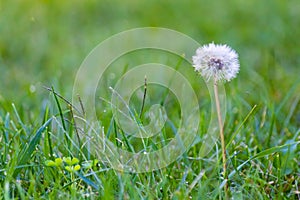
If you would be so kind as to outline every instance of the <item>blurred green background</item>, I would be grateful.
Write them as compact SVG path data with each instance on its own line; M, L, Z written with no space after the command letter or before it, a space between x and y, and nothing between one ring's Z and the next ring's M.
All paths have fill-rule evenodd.
M30 0L16 0L8 1L0 0L0 101L5 102L14 102L29 109L39 106L41 101L48 97L48 92L41 87L54 85L64 97L71 97L73 79L81 63L91 50L102 41L112 35L131 28L152 26L174 29L190 36L202 44L208 43L212 41L216 43L227 43L239 52L241 65L241 76L234 84L243 92L253 93L255 98L259 97L261 86L269 91L274 101L280 101L297 80L300 73L300 4L298 0L259 0L243 1L239 0L223 1L200 0L196 1L153 0L145 1L136 0L124 1L119 0L83 1L75 0L71 1L45 0L38 1Z

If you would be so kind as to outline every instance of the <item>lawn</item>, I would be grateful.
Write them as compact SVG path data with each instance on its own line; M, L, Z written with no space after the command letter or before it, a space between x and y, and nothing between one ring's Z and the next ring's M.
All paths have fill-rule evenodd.
M66 1L0 0L0 199L227 199L300 199L300 150L299 146L300 132L300 3L295 0L210 1L206 0L194 1L140 1L134 0ZM218 134L217 117L210 85L193 69L191 61L197 47L211 42L230 45L239 55L240 71L236 78L220 85L227 163L227 175L223 176L222 149ZM155 123L151 130L160 129L152 135L134 135L133 128L142 129L155 120L165 123ZM161 154L151 154L171 145L180 138L186 148L182 149L179 144ZM98 81L93 81L103 67L105 60L109 64ZM166 35L155 37L155 31L138 32L138 30L162 30ZM136 43L146 41L151 45L130 49ZM126 116L135 119L134 124L128 123L121 115L127 111ZM124 36L129 30L136 34L132 41ZM210 142L204 138L211 134L217 139ZM178 52L169 51L173 46L180 47ZM91 66L93 70L87 72L85 66ZM134 80L138 86L133 88ZM189 130L195 133L193 138ZM129 155L140 155L135 158Z

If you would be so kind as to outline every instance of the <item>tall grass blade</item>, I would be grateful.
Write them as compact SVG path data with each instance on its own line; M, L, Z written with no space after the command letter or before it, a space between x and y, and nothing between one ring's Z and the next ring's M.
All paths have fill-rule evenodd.
M30 160L30 158L32 154L35 149L36 145L40 142L40 138L41 138L43 132L52 120L54 118L51 118L39 128L32 139L29 143L29 144L24 147L25 148L21 150L19 159L18 160L17 166L23 165ZM13 177L16 177L19 173L21 169L22 168L16 168L14 172Z

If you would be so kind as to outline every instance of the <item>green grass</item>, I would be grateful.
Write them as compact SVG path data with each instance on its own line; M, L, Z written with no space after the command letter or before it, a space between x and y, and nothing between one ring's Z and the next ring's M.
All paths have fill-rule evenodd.
M152 26L166 27L185 33L203 44L213 41L217 43L226 43L236 49L240 56L241 70L237 78L225 85L227 100L227 110L224 130L227 150L230 195L235 199L300 199L300 150L298 145L300 137L300 82L298 77L300 73L299 47L300 27L299 4L296 0L286 1L275 0L271 2L257 0L246 2L234 0L226 2L208 1L203 0L190 3L182 1L148 1L143 3L139 1L90 1L89 3L52 1L0 1L0 199L100 199L219 199L224 198L221 156L221 151L219 141L207 156L201 157L199 152L202 143L198 142L169 166L152 172L142 173L131 173L116 171L110 165L90 151L76 126L75 118L79 113L70 106L74 77L81 63L87 55L97 44L115 33L135 27ZM149 85L144 108L145 113L153 103L165 104L169 120L159 137L142 140L127 136L117 126L112 117L111 106L97 97L96 101L97 113L106 137L120 148L130 151L140 151L159 148L167 144L173 137L180 120L180 106L174 95L161 87ZM176 56L169 53L155 50L141 50L127 55L115 61L97 89L97 96L110 95L109 85L114 85L123 72L143 63L156 62L176 67L191 83L198 96L200 111L199 137L203 136L207 130L211 104L208 92L202 79L194 73L190 65ZM135 92L130 105L138 116L142 104L140 96L143 92L143 87ZM63 163L52 167L44 164L56 158L66 159ZM81 169L75 170L76 163L66 163L67 157L78 158ZM115 79L109 78L112 71L117 71ZM42 86L53 87L55 94ZM144 114L141 120L148 121ZM141 77L141 87L145 78ZM122 66L122 70L115 70Z

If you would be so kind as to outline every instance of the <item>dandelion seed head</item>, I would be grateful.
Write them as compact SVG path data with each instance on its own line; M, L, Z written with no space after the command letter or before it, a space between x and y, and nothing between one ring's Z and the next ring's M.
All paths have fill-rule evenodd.
M229 81L236 77L239 70L240 65L239 64L238 55L235 50L226 45L223 45L211 43L201 47L196 50L196 54L193 58L193 64L195 71L199 72L208 82L213 77L217 82L222 81Z

